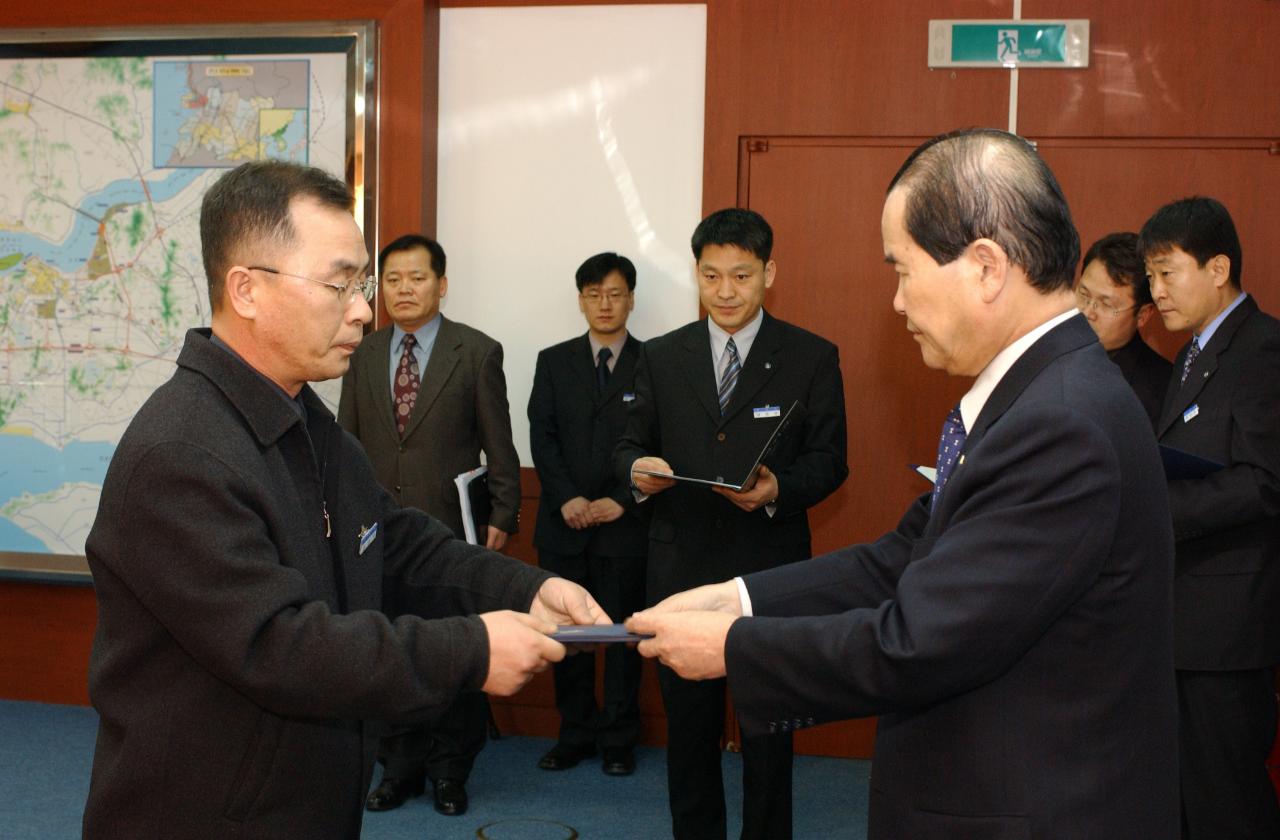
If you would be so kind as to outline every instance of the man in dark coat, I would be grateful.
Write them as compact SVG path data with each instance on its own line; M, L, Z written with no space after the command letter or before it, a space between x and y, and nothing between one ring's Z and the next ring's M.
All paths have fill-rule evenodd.
M1172 670L1172 537L1157 448L1143 409L1074 306L1071 289L1080 244L1057 180L1027 142L1004 132L979 128L934 138L913 152L891 183L881 221L886 258L898 275L894 302L929 366L976 380L942 425L935 490L912 504L895 528L873 543L684 593L628 621L633 630L658 634L639 647L690 678L727 676L744 731L787 732L836 719L880 714L872 768L868 838L874 840L980 838L1176 838L1178 829L1175 699Z
M652 497L642 503L651 509L646 597L651 604L686 588L810 557L811 551L807 511L837 489L847 476L844 395L837 348L826 339L767 314L762 302L775 277L772 231L766 220L756 212L732 207L709 215L691 237L700 301L708 317L646 342L626 431L614 455L615 473ZM726 686L724 680L693 682L662 666L658 670L668 726L668 791L675 838L701 840L726 837L726 813L720 765ZM792 739L789 732L754 732L742 738L744 839L786 840L792 833ZM641 470L740 482L793 402L797 413L750 488L740 492L646 475Z
M635 397L634 378L642 346L625 328L634 304L636 270L629 258L608 251L587 259L575 273L580 308L590 326L587 333L539 352L528 408L531 449L541 488L534 539L541 567L585 586L609 614L623 618L644 607L646 521L627 484L613 475L611 455L626 423L627 406ZM564 770L602 750L602 770L609 775L631 775L635 765L634 750L640 731L639 693L641 658L632 646L609 645L604 652L603 705L596 704L595 655L570 656L554 666L556 702L561 720L557 742L538 762L544 770Z
M1168 397L1155 431L1161 443L1225 466L1207 475L1167 482L1177 551L1174 583L1175 631L1184 840L1257 840L1280 837L1280 807L1265 764L1276 735L1275 665L1280 661L1280 322L1263 312L1241 286L1242 252L1228 209L1212 198L1194 197L1167 204L1148 220L1140 234L1154 298L1167 330L1193 333L1175 359Z
M104 484L101 506L86 545L100 612L89 669L90 697L101 718L83 827L85 838L356 838L376 743L366 732L365 718L426 719L446 708L462 690L509 694L565 653L548 635L557 623L607 619L582 588L507 558L455 540L446 526L418 511L399 507L378 484L362 451L305 384L342 375L371 315L367 255L347 185L316 169L279 162L257 162L229 171L207 192L201 212L201 236L213 314L213 328L190 331L174 376L146 402L121 440Z
M1156 312L1136 234L1131 232L1108 234L1093 244L1086 252L1082 262L1082 274L1075 287L1077 306L1088 320L1108 354L1141 401L1153 425L1160 414L1172 366L1144 341L1139 331Z

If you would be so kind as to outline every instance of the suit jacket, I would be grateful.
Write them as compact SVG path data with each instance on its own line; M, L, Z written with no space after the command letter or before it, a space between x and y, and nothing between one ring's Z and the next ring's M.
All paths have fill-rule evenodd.
M378 483L357 441L342 431L309 387L303 389L306 423L274 386L226 351L211 344L208 329L190 331L172 379L155 391L132 421L112 458L86 551L100 610L89 668L89 693L100 719L84 827L85 838L351 838L358 835L377 742L362 719L417 720L442 712L461 691L478 691L488 670L488 636L475 612L527 608L546 573L456 540L444 526L417 510L398 507ZM394 601L418 616L455 616L428 622L404 615L394 622L380 610Z
M734 622L725 645L729 682L744 732L792 730L836 719L880 714L871 779L869 839L945 840L958 837L1176 839L1179 831L1176 710L1172 654L1173 540L1156 445L1144 412L1082 316L1076 316L1044 334L1010 367L979 414L934 511L926 494L880 540L745 578L755 617Z
M603 556L643 556L646 552L647 512L638 507L627 483L613 475L612 453L625 428L628 403L635 398L635 374L642 347L640 340L628 335L603 393L598 391L596 367L588 336L584 335L542 350L538 355L528 409L532 456L542 486L534 537L535 547L559 554L576 555L588 550ZM622 505L626 512L614 522L581 530L571 529L564 521L559 508L578 495L591 500L608 497Z
M1145 343L1140 335L1135 333L1130 342L1109 355L1111 359L1121 370L1122 374L1137 395L1148 415L1153 426L1160 416L1172 369L1171 363Z
M369 334L353 356L348 373L344 376L337 421L360 440L374 466L376 476L400 504L419 508L442 520L460 537L464 534L455 477L480 465L480 451L486 453L492 507L489 524L509 533L517 531L520 496L519 459L513 443L500 344L479 331L441 316L439 332L421 379L420 389L402 441L395 426L389 375L391 326Z
M806 409L766 463L777 475L779 493L773 517L763 508L747 513L705 487L681 482L642 503L651 507L647 584L647 597L651 603L684 589L811 556L807 510L838 488L848 474L846 429L842 383L837 348L827 340L765 314L724 416L719 413L716 379L706 318L646 342L636 380L636 397L613 460L617 479L629 483L631 463L646 454L661 456L680 475L714 478L747 471L778 421L777 417L757 417L753 409L771 406L784 411L797 399Z
M1280 322L1261 312L1250 296L1222 322L1191 367L1185 385L1178 385L1188 346L1178 353L1166 403L1156 430L1160 442L1227 465L1225 469L1199 480L1169 481L1168 488L1177 544L1175 633L1178 668L1196 670L1235 670L1268 667L1280 661Z

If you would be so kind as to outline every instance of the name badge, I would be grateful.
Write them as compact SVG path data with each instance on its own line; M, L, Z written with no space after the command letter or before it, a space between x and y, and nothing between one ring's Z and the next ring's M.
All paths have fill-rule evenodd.
M761 407L753 408L753 418L758 419L775 418L781 416L781 410L780 406L765 405Z
M1183 423L1187 423L1199 415L1199 411L1198 404L1195 404L1187 409L1182 416Z
M372 526L362 528L358 534L359 544L358 554L362 556L376 538L378 530L378 523L375 522Z
M622 396L623 402L630 402L635 400L635 394L631 392L624 392Z

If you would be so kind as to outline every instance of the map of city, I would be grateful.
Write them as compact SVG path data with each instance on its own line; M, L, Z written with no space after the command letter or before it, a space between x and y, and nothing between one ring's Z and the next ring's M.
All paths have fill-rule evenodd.
M199 247L198 216L202 194L224 170L247 160L270 158L307 162L337 173L344 171L346 58L341 53L301 57L0 59L0 552L82 555L106 469L121 434L145 398L171 375L187 329L209 324L209 306ZM319 389L331 403L337 395L336 382Z

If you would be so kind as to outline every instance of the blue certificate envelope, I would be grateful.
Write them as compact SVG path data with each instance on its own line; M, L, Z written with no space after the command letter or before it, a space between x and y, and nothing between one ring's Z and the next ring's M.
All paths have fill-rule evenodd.
M1225 465L1187 452L1179 449L1161 444L1159 450L1166 476L1168 480L1197 479L1203 478L1225 467Z
M611 625L559 625L556 632L551 635L552 639L565 644L610 643L638 642L648 638L652 638L652 634L646 635L636 634L628 632L623 624L613 624Z

